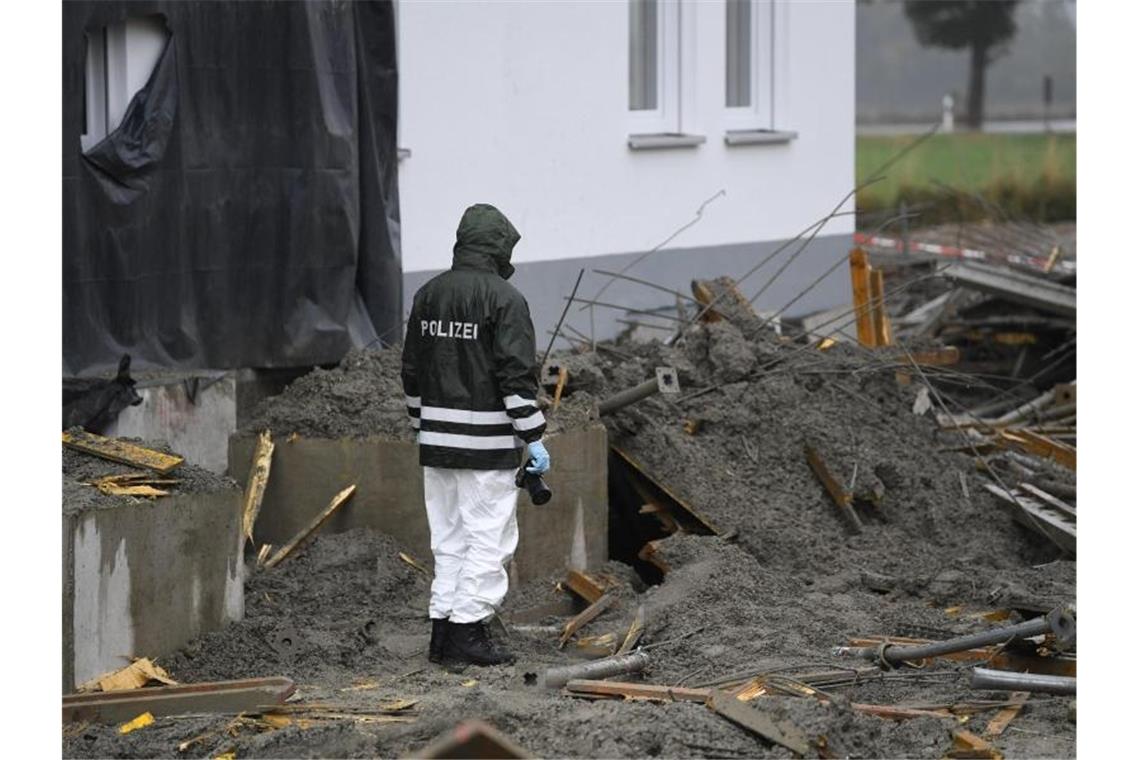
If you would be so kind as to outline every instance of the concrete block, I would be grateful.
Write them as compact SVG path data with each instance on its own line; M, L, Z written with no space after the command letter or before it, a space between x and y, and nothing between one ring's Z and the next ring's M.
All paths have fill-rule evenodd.
M234 490L213 493L173 495L148 502L126 502L120 507L96 509L63 515L63 688L66 693L80 683L129 663L129 657L158 657L176 650L196 636L242 618L244 605L240 491Z
M343 488L355 482L358 488L353 498L322 528L322 532L339 532L358 527L371 527L393 536L419 559L429 564L432 558L423 495L422 471L418 461L418 447L413 443L379 439L296 439L276 439L270 477L254 533L256 542L280 546L294 536ZM546 479L555 494L548 504L534 507L525 493L520 492L518 511L520 538L514 561L516 576L520 582L561 572L568 567L596 568L608 559L607 438L604 427L596 425L583 430L552 435L544 439L554 466ZM229 442L230 475L242 483L248 476L255 437L235 434Z
M137 390L144 401L137 406L126 408L104 434L111 437L128 437L166 442L189 462L218 474L226 472L228 439L245 422L263 399L279 393L295 378L309 371L311 367L296 368L261 370L245 369L211 373L167 372L158 377L149 377L142 372Z

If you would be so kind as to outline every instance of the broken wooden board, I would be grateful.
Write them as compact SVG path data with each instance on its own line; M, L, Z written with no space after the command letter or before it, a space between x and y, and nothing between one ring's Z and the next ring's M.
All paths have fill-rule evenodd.
M810 750L810 745L803 733L791 723L786 721L777 722L763 712L721 690L713 690L706 704L713 711L730 721L760 736L770 742L781 745L801 756L807 755Z
M893 340L890 320L886 310L884 294L884 284L883 273L881 269L872 269L870 273L870 286L872 325L877 346L888 346L892 344Z
M162 478L146 473L127 473L129 474L108 475L91 482L101 493L114 496L128 496L152 498L169 495L169 492L158 487L177 485L179 480L171 478Z
M830 496L851 532L861 534L863 526L852 505L852 496L838 481L826 466L816 449L809 444L805 442L804 449L808 464Z
M952 749L946 753L946 758L968 758L982 760L1002 760L1003 756L992 744L969 731L959 728L952 733L953 741Z
M552 411L557 411L564 390L569 377L567 368L563 367L559 367L558 372L558 380L555 388L552 406Z
M658 546L661 540L656 540L645 543L638 552L638 558L653 565L664 574L668 573L670 568L668 564L661 555L659 551Z
M617 654L625 654L631 651L640 639L644 629L644 605L639 605L634 618L626 635L621 645L617 651Z
M184 461L182 457L163 453L115 439L101 436L78 429L62 432L62 442L66 447L97 457L142 469L148 469L164 474L170 472Z
M1017 488L1059 511L1069 515L1075 520L1076 518L1076 509L1049 493L1027 482L1020 482Z
M1076 451L1074 447L1043 435L1038 434L1023 428L1016 430L1003 430L1000 434L1002 441L1026 452L1042 458L1051 460L1071 470L1076 471Z
M173 680L165 670L155 664L148 658L139 658L119 670L104 674L77 687L77 692L81 693L92 692L108 692L138 689L153 681L169 685L178 685L177 681Z
M951 366L959 363L961 356L958 347L951 346L936 349L900 354L893 358L897 361L909 364L912 359L915 364L922 366Z
M604 594L611 584L602 579L578 570L570 569L567 574L566 585L572 591L590 604L597 602Z
M480 720L466 720L410 757L432 759L486 758L491 759L529 758L533 756L519 745L490 725Z
M110 484L96 484L98 489L102 493L113 496L127 496L141 498L154 498L169 495L169 491L162 490L149 485L137 485L121 486L109 483Z
M616 597L607 593L565 624L559 641L558 648L563 648L567 642L575 633L593 620L612 605Z
M1030 692L1013 692L1009 695L1010 705L1001 709L997 715L992 718L985 728L983 736L989 738L1000 736L1009 724L1020 712L1030 696Z
M270 472L274 444L269 430L264 430L259 435L254 447L251 465L243 498L243 534L249 542L253 543L253 528L261 507Z
M608 657L614 654L617 643L617 635L613 631L602 634L578 637L575 641L575 648L578 653L592 658L599 657Z
M860 344L866 347L874 347L876 343L871 307L871 269L866 251L857 247L851 250L849 256L850 273L853 298L852 302L858 340Z
M289 678L273 677L138 689L103 693L64 695L62 702L63 722L84 721L103 723L118 723L129 720L144 712L159 716L199 713L237 713L251 711L261 706L283 703L294 691L294 684Z
M285 559L307 539L324 525L333 515L355 492L356 484L352 484L334 496L329 505L292 539L266 562L265 567L272 568Z
M1047 503L1039 501L1016 491L1010 493L994 483L984 483L983 487L1000 499L1003 504L1012 509L1013 517L1026 526L1040 533L1066 552L1075 555L1077 545L1075 516L1054 508Z
M591 696L667 702L683 701L705 703L711 694L711 690L707 688L690 688L651 684L579 679L569 680L564 688L567 693L577 696Z

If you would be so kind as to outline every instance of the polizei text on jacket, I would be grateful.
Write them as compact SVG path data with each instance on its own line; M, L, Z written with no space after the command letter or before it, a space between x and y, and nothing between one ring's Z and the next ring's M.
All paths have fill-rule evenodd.
M421 336L428 336L440 338L450 338L472 340L478 340L478 323L468 322L436 320L421 320Z

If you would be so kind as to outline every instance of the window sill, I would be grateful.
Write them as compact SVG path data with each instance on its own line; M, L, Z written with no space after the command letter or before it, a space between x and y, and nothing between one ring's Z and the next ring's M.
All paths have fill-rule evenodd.
M665 133L661 134L631 134L628 138L628 145L631 150L648 150L682 148L690 148L698 146L706 142L705 135Z
M798 133L794 131L774 130L730 130L725 132L724 139L726 145L784 144L789 143L797 138Z
M398 161L408 158L412 155L412 151L407 148L400 148L398 147L396 152Z

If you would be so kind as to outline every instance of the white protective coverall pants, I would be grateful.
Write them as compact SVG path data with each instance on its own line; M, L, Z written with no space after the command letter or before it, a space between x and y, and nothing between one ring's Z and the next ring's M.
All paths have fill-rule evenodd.
M501 603L508 589L507 565L518 543L516 512L518 494L514 470L479 470L424 467L424 493L435 565L429 609L431 618L448 618L455 623L474 623L488 618Z

